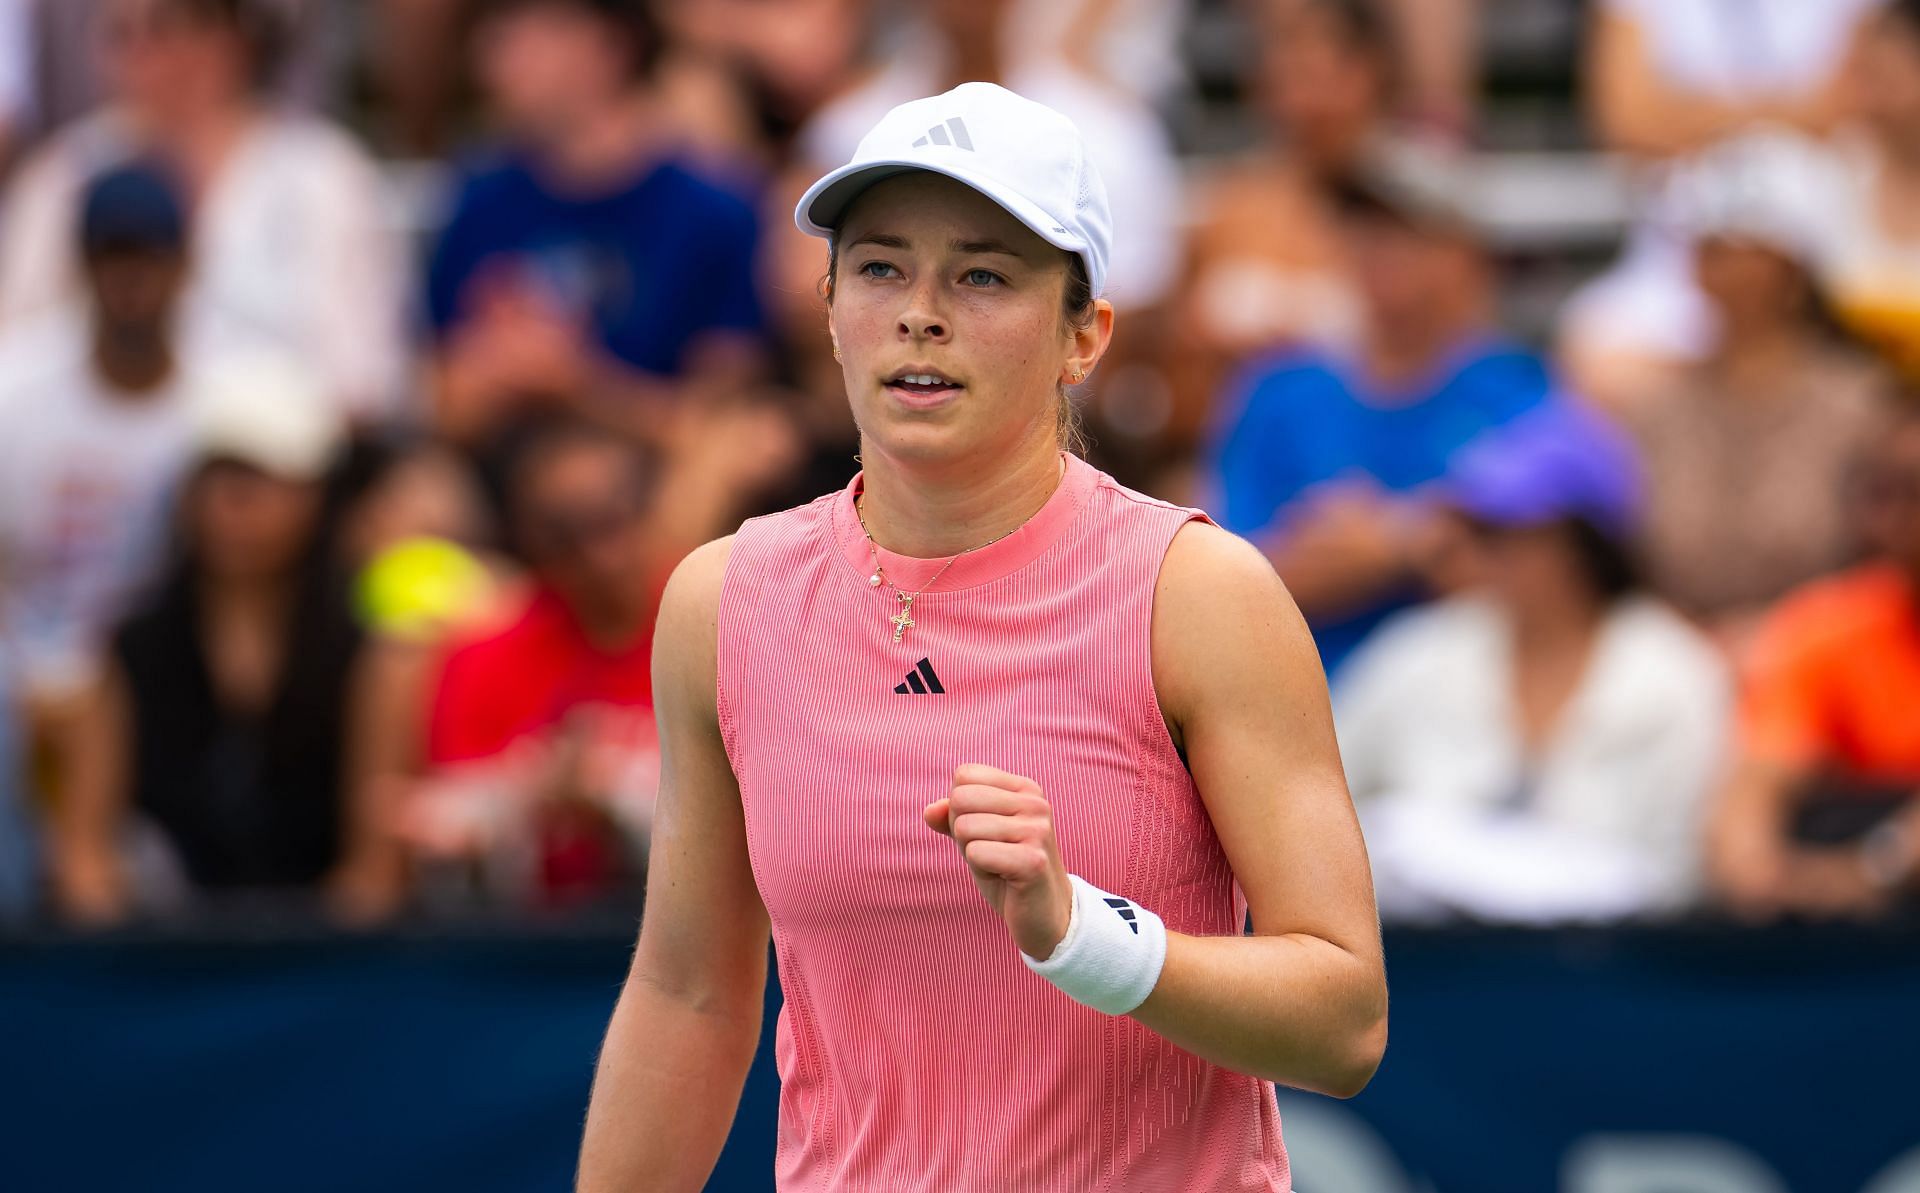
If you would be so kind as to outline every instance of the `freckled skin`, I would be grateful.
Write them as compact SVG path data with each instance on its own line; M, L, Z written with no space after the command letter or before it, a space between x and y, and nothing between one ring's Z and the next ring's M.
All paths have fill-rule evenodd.
M1075 341L1061 314L1068 258L986 197L944 176L913 172L874 185L856 201L842 225L830 323L841 352L851 409L871 451L924 464L1006 458L1053 434L1058 381ZM904 367L929 366L966 386L953 400L930 410L910 409L888 392L884 383ZM956 251L954 243L995 241L1017 253ZM903 241L905 246L862 243L870 235Z

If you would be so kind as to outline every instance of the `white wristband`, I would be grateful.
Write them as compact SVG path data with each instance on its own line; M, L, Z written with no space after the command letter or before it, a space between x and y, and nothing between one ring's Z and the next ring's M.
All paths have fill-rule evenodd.
M1079 1003L1114 1016L1130 1013L1149 997L1164 966L1167 939L1165 926L1159 916L1125 898L1109 894L1073 874L1068 875L1074 894L1067 931L1048 959L1039 962L1021 952L1027 966Z

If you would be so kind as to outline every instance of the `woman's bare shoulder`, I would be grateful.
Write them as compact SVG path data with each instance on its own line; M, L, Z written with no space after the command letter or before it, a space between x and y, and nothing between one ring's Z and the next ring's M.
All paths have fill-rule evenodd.
M719 608L734 539L733 535L709 542L693 550L676 566L662 594L654 639L653 663L656 700L670 700L677 694L699 694L702 705L712 702L717 665Z

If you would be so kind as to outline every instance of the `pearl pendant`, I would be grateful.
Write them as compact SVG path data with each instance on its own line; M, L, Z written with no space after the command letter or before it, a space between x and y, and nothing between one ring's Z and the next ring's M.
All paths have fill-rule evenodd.
M869 576L868 581L869 585L875 587L879 586L882 581L881 576L876 573Z

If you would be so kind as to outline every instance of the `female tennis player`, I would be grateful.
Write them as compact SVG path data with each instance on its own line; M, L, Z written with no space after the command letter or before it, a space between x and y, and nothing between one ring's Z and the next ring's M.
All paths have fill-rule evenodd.
M663 596L654 669L664 760L644 927L600 1057L578 1175L584 1193L700 1189L723 1146L757 1041L770 930L785 1000L775 1035L780 1094L777 1188L882 1191L1287 1190L1291 1187L1271 1081L1347 1097L1367 1083L1384 1050L1386 993L1369 871L1336 751L1324 680L1304 623L1261 554L1189 511L1136 495L1061 449L1061 405L1110 343L1112 308L1098 299L1110 247L1107 199L1069 120L996 86L973 84L896 108L799 203L800 227L829 240L830 329L862 436L863 470L844 491L746 525L684 561Z

